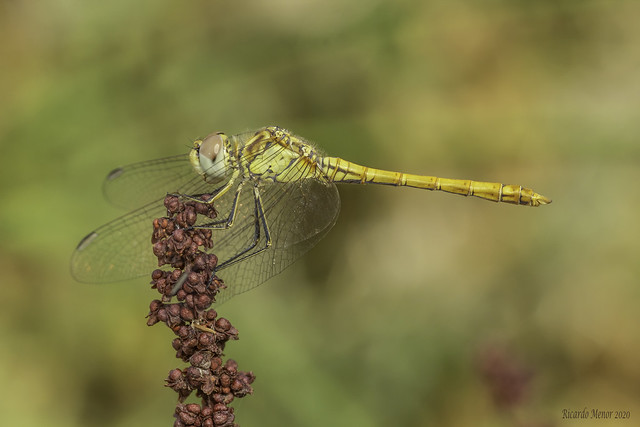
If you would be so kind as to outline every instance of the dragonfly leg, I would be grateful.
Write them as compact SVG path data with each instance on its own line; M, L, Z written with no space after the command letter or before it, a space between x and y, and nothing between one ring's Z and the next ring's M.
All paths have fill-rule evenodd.
M193 201L201 203L205 203L210 204L217 200L225 194L232 188L235 181L239 174L237 169L225 184L219 187L212 192L212 196L205 200L204 200L198 196L202 195L193 195L177 193L170 193L167 195L179 197L184 199Z
M229 214L226 219L221 220L202 225L191 227L188 229L226 229L232 226L236 216L237 208L237 204L244 184L244 180L238 187ZM171 296L175 296L187 278L190 271L190 266L188 266L175 284L170 294ZM213 275L211 279L213 279Z
M253 189L254 195L254 208L255 222L254 235L251 243L244 249L235 255L221 263L215 268L215 272L232 265L245 260L266 250L272 245L272 241L267 221L265 216L262 202L259 190L256 184ZM257 248L260 241L262 230L264 233L264 246Z
M241 192L244 185L245 181L242 181L237 188L231 208L227 217L223 219L196 226L193 226L193 228L200 229L209 229L214 230L227 229L232 227L236 217L238 200L240 199Z
M237 210L237 205L244 183L244 181L239 184L229 214L226 219L216 221L207 224L190 227L188 229L226 229L231 228L235 219ZM186 280L190 271L190 266L187 267L173 287L170 295L174 297L182 287L183 284ZM209 281L209 285L213 279L213 274Z

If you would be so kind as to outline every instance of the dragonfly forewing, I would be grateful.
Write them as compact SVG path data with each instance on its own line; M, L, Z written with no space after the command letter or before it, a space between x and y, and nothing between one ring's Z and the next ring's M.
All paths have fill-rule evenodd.
M188 155L175 156L137 163L114 169L107 176L103 183L103 191L106 199L115 206L127 209L134 209L151 202L161 200L169 192L181 190L185 191L190 187L203 185L202 181L194 171L189 161Z

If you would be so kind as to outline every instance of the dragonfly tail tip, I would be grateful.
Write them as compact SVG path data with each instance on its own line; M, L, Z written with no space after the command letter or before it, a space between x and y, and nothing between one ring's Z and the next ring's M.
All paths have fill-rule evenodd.
M546 205L552 203L552 200L544 196L537 194L536 195L533 199L534 204L533 202L532 206Z

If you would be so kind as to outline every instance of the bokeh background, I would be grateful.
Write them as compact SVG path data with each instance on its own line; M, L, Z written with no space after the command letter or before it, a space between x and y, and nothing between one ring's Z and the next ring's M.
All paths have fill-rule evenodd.
M289 128L331 153L367 165L424 174L522 184L554 199L553 205L532 209L410 189L341 186L342 213L333 231L299 262L269 283L218 308L240 331L240 341L228 344L226 354L257 375L254 395L235 402L237 422L244 426L497 426L634 425L640 415L640 266L639 259L640 166L640 4L634 1L378 1L109 1L0 1L0 189L0 263L3 295L0 299L0 410L3 426L126 426L171 425L176 396L162 385L168 371L177 366L168 329L144 325L149 301L155 297L145 278L104 287L74 283L67 265L75 245L86 233L122 213L105 202L101 193L102 178L115 166L185 152L193 139L219 129L231 134L274 123ZM630 410L631 420L566 420L562 410Z

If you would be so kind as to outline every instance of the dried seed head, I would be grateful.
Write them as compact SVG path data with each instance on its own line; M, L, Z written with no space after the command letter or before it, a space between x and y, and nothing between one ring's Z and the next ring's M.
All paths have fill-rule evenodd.
M255 378L251 372L238 371L237 363L232 360L222 361L222 351L227 341L238 337L238 332L226 318L217 318L217 312L209 307L215 302L215 294L226 286L214 273L219 259L213 254L206 253L213 245L211 229L199 228L195 224L206 224L217 215L212 203L207 203L211 195L202 195L203 202L168 194L164 201L168 216L153 220L153 233L152 238L153 252L158 259L158 266L170 266L172 270L155 269L151 275L151 287L157 290L162 296L161 300L151 301L147 324L151 325L160 322L167 324L177 336L171 341L177 357L191 364L186 370L175 369L170 372L165 384L178 393L181 403L195 390L203 404L177 404L175 414L177 426L187 425L235 427L233 409L227 406L233 399L253 392L251 384ZM175 298L177 302L169 303Z

